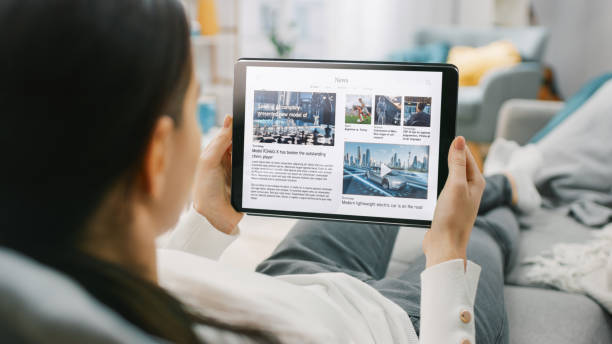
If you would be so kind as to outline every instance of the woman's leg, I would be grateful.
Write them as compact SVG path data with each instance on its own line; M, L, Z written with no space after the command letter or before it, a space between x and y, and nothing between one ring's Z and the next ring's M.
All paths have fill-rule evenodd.
M483 214L492 209L502 206L510 206L512 203L512 185L506 176L501 174L494 175L485 177L486 182L486 186L482 196L479 211L479 215Z
M512 204L513 192L512 185L506 176L500 174L491 176L485 178L487 183L481 201L479 211L479 216L476 220L475 224L475 228L484 228L488 229L489 234L495 237L496 242L504 256L504 267L505 271L510 271L515 262L517 253L516 246L519 238L518 223L513 212L508 209ZM482 216L491 211L497 210L500 208L506 209L489 216Z
M257 271L271 275L324 272L346 272L361 279L380 279L384 277L398 230L398 226L392 226L322 221L303 220L298 222L269 258L268 258L257 267ZM511 185L506 177L502 175L495 175L486 178L487 185L483 193L479 211L481 215L497 207L509 205L512 199L512 192ZM503 245L507 242L511 242L511 238L502 238L497 242ZM478 217L476 224L477 228L479 222L486 221ZM505 261L512 262L508 253Z
M512 202L512 190L511 185L506 177L502 175L486 177L487 184L482 198L478 216L473 229L467 251L467 258L481 266L482 270L479 281L475 304L476 338L479 343L508 343L508 328L503 293L505 272L510 271L516 257L519 234L519 226L515 215L509 207ZM419 331L420 317L420 301L421 287L420 274L425 268L426 261L424 256L419 256L402 275L396 278L387 278L367 282L382 294L403 308L408 314L418 334Z
M337 222L311 221L299 221L270 257L257 267L257 271L273 276L288 274L330 272L344 272L368 283L407 312L418 334L420 314L420 274L425 268L425 257L421 256L398 278L384 278L398 231L398 226L369 225ZM468 245L467 258L482 267L475 304L476 332L478 342L487 343L508 343L508 330L503 295L504 273L513 262L519 233L518 224L513 212L507 206L511 204L512 188L504 175L487 177L487 183L476 222Z
M274 276L278 275L329 272L344 272L364 281L383 278L389 262L398 231L398 226L379 225L342 222L301 220L295 225L284 240L278 246L269 258L260 263L256 271Z
M467 258L477 264L481 266L482 270L479 281L475 303L476 339L478 343L508 343L508 327L503 294L505 270L512 263L519 237L519 226L514 214L508 207L499 207L488 212L484 215L478 217L472 232L467 251ZM402 275L396 278L385 278L377 281L373 280L367 282L389 299L393 301L405 310L411 319L417 333L419 332L420 316L420 274L425 268L425 256L420 256Z

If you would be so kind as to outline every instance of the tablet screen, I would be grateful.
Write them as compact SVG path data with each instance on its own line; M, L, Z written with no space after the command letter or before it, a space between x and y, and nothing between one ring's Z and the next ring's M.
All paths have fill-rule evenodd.
M442 71L410 71L246 66L245 86L244 155L242 189L242 206L249 209L365 216L432 221L437 197L442 85Z

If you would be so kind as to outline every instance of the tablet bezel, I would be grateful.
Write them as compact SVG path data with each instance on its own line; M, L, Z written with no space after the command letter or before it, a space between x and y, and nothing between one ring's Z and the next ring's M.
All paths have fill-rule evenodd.
M437 195L439 195L446 181L448 173L447 157L450 145L455 135L458 85L458 71L454 65L446 64L405 63L387 62L349 61L281 59L240 58L234 65L233 125L232 174L231 201L232 206L238 211L253 215L313 219L390 224L418 227L431 227L431 220L415 220L395 218L300 212L246 208L242 208L244 145L246 70L250 66L269 67L347 69L415 71L442 72L441 109L441 120L438 167L438 182Z

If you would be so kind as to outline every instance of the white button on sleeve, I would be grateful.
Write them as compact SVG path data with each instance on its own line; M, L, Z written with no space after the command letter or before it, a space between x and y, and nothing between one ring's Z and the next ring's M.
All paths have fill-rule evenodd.
M420 344L459 343L475 343L475 323L473 318L476 290L481 269L478 265L468 261L466 268L462 259L458 259L438 264L427 269L421 274L421 303Z

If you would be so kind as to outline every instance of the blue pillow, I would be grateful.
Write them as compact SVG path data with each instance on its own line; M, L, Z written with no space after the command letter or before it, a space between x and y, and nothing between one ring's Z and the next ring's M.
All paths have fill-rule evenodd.
M566 119L585 103L586 103L591 96L603 85L609 80L612 79L612 73L607 73L592 80L584 86L572 97L567 101L565 106L551 119L545 127L535 134L535 135L530 141L531 144L539 141L556 128L561 123Z
M407 49L391 53L388 57L388 60L396 62L406 62L429 63L445 63L450 49L450 44L446 42L436 42L418 46Z

